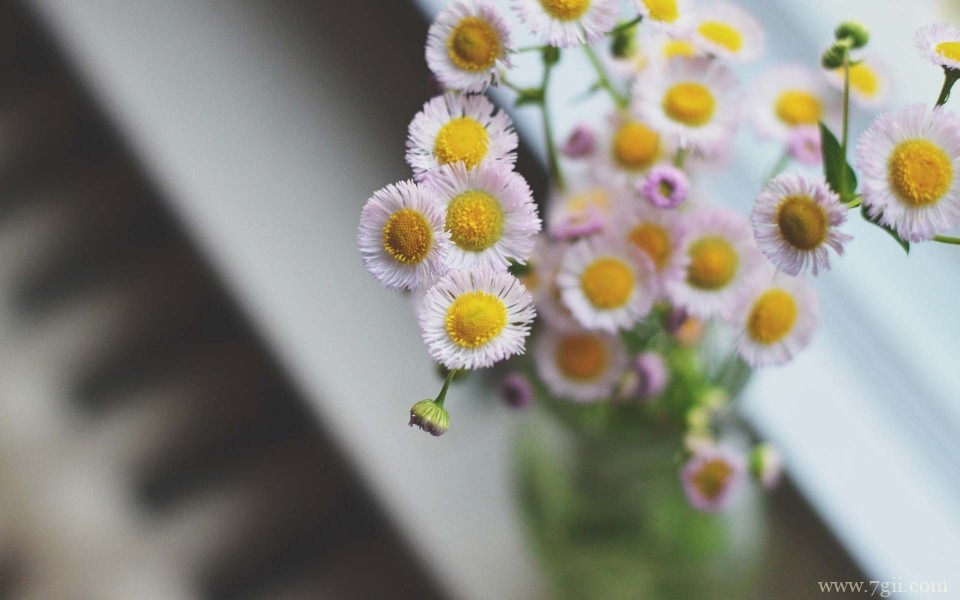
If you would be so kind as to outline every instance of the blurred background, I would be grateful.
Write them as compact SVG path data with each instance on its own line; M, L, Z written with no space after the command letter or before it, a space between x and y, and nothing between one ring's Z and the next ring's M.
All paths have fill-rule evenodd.
M408 122L432 92L421 50L430 18L445 2L404 0L225 2L206 0L4 0L0 5L0 598L60 599L325 598L536 598L546 590L514 499L513 441L523 419L504 409L481 380L462 384L452 431L437 441L405 427L408 408L439 385L404 299L384 293L362 268L354 245L360 206L373 190L410 175L402 157ZM949 580L960 572L960 372L956 371L960 256L948 248L918 248L909 262L880 234L862 228L850 256L822 290L828 322L811 353L788 368L756 379L744 408L756 431L782 444L791 479L772 495L765 520L748 530L764 559L750 598L819 598L818 580ZM909 43L916 25L952 16L946 4L818 0L804 3L744 1L766 23L773 59L814 60L838 20L854 15L870 25L898 86L897 101L932 101L939 88L935 69L922 70ZM768 170L767 158L745 139L736 171L718 176L718 189L730 191ZM537 127L523 112L514 115L527 141L518 168L543 196ZM750 195L729 193L731 205L749 206Z

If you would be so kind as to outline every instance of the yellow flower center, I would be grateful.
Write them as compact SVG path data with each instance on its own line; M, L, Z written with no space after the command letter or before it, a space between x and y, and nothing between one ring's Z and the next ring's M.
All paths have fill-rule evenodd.
M622 260L607 257L598 259L585 268L581 276L581 285L585 295L592 305L599 309L606 310L619 308L625 305L631 297L636 281L633 270Z
M700 34L705 38L733 53L737 53L741 51L744 42L742 33L730 24L719 21L705 21L699 25L698 29Z
M725 489L734 471L732 467L728 462L721 459L714 459L706 462L692 477L693 484L702 495L709 500L715 500Z
M632 170L639 170L646 169L654 163L659 156L659 135L644 124L637 121L630 121L620 126L615 135L613 145L613 155L617 163L624 168Z
M683 40L671 39L666 41L663 47L663 53L666 59L671 59L678 57L695 57L697 54L697 50L693 43Z
M954 180L954 169L951 159L943 149L929 141L921 139L902 141L893 151L888 166L890 184L900 199L914 207L924 207L935 203L946 194Z
M451 234L451 239L459 247L470 252L481 252L493 246L502 237L505 217L499 201L488 193L472 189L453 198L448 206L445 227Z
M690 284L698 289L712 291L724 288L735 278L739 264L739 258L732 244L724 238L718 237L705 237L692 244L689 253L691 261L687 273L687 279Z
M564 375L573 380L586 382L598 379L606 372L609 361L609 351L603 340L598 336L588 333L566 335L557 346L556 355L557 364Z
M940 42L936 47L936 52L940 55L948 59L956 61L960 61L960 41Z
M442 127L436 139L434 151L440 164L446 164L464 162L469 170L481 163L486 156L489 148L489 135L485 127L474 119L467 117L459 117L451 120Z
M747 325L747 332L754 341L767 345L773 344L782 340L793 330L799 315L799 309L794 296L782 289L773 289L766 292L756 300L749 315Z
M880 92L880 78L876 71L864 62L850 66L850 87L865 97L874 97ZM840 72L842 76L842 68Z
M711 90L703 84L692 82L677 83L666 92L663 102L663 107L667 115L674 120L689 126L698 127L707 124L712 118L716 108L716 100Z
M433 243L433 232L429 222L423 214L411 208L406 208L398 211L390 216L384 226L382 240L384 248L390 256L399 262L406 264L418 264L428 255Z
M588 10L591 4L591 0L540 0L541 5L549 15L559 20L568 21L576 20L583 16Z
M648 254L656 266L658 270L662 270L670 260L672 254L671 239L670 233L663 227L655 223L643 223L632 229L629 234L629 241L641 250Z
M822 104L816 96L806 91L800 90L785 90L777 100L775 108L777 116L785 123L791 126L804 125L812 125L819 122L822 114Z
M482 291L474 291L461 294L448 308L445 321L446 329L451 339L458 345L464 348L479 348L500 335L507 325L508 317L508 311L506 305L498 296Z
M465 17L456 27L450 35L447 42L447 46L449 57L456 66L462 69L475 72L486 71L493 67L501 51L501 41L497 32L491 24L479 17Z
M826 239L829 226L828 217L824 209L811 198L807 196L791 196L784 199L779 206L777 216L777 223L782 237L794 247L803 250L811 250L820 246Z
M671 23L677 20L680 16L678 4L677 0L643 0L643 3L647 9L652 20Z

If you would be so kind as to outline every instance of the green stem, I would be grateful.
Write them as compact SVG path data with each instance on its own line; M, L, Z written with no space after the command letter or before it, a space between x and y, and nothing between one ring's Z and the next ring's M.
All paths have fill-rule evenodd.
M561 169L555 139L554 137L551 113L549 105L548 91L553 65L548 62L544 65L544 70L543 79L541 87L542 95L542 112L543 124L547 149L548 162L551 175L555 179L557 187L562 190L565 186L565 183Z
M501 77L501 83L506 87L518 93L518 94L522 94L526 91L521 87L516 85L511 82L505 77Z
M960 71L944 67L944 83L937 101L936 106L943 106L949 99L952 88L960 76Z
M642 15L638 15L638 16L631 20L618 25L612 30L607 34L611 36L615 36L640 23L643 19Z
M960 238L938 235L934 237L934 241L945 244L954 245L960 245Z
M442 407L444 404L448 389L455 375L457 374L458 370L449 370L445 381L440 392L435 400L436 404Z
M863 202L862 196L858 195L850 200L847 204L848 208L853 209L861 206Z
M850 87L850 69L849 52L845 52L843 65L844 73L843 112L841 151L843 161L840 170L840 191L842 195L847 193L846 181L847 175L847 153L848 147L849 125Z
M518 48L511 51L511 53L517 54L521 53L536 52L542 52L547 46L539 45L541 46L530 46Z
M674 166L679 169L683 168L688 152L687 148L682 147L677 149L674 159Z
M789 151L784 151L781 155L777 162L771 170L767 179L769 180L774 178L781 174L786 169L790 162L791 158Z
M599 83L609 94L615 103L620 108L626 108L629 102L627 97L619 92L613 85L607 73L595 51L590 45L586 44L582 47L597 73L599 79Z

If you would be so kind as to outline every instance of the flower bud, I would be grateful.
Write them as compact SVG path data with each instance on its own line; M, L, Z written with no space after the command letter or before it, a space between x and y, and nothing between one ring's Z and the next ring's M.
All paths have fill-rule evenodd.
M838 41L848 40L851 47L855 49L859 49L865 47L869 40L870 35L869 31L863 24L853 21L847 21L838 26L835 32L835 36Z
M427 399L417 403L411 408L409 425L418 427L434 436L439 436L446 432L449 428L449 415L447 411L444 407L433 400Z
M755 480L759 482L764 489L769 490L774 488L778 485L782 475L783 469L783 464L781 455L777 448L768 443L763 443L755 446L751 452L749 460L750 471Z
M543 60L545 65L550 66L554 65L559 62L560 58L560 49L554 46L547 46L543 48L542 54Z
M839 43L835 43L822 55L821 62L823 67L830 70L842 67L848 51L848 48Z
M640 384L638 390L639 395L646 400L658 396L664 392L670 382L670 371L662 355L654 351L649 351L641 354L636 358L635 369L640 379Z
M619 31L615 34L611 43L611 52L614 57L619 58L629 58L636 55L637 49L636 25Z
M500 389L501 396L507 406L516 409L524 409L529 407L535 399L535 392L531 383L527 377L517 371L508 376L503 382Z
M585 125L578 125L573 130L561 149L561 153L568 157L574 159L587 157L594 153L596 146L596 136L593 130L589 127Z

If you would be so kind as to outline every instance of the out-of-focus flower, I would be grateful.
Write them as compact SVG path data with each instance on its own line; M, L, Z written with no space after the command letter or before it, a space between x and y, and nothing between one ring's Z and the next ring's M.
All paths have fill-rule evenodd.
M729 143L739 118L739 110L732 93L738 82L728 67L720 62L705 58L679 58L670 62L670 69L646 70L638 76L633 87L635 112L654 129L660 132L670 146L688 149L702 156L712 156L722 152Z
M530 29L536 38L542 43L563 48L600 41L616 25L620 12L620 0L513 0L512 6L519 17Z
M464 95L449 93L434 98L427 102L410 124L407 145L406 160L413 170L417 179L422 179L425 174L444 165L463 162L469 170L484 163L493 162L514 166L518 139L510 119L504 112L500 111L483 95Z
M581 325L589 329L598 329L610 332L629 328L649 313L659 293L654 266L647 256L626 245L603 239L592 238L575 243L566 254L557 277L557 282L564 302Z
M784 65L772 69L758 79L748 96L749 107L748 114L761 138L787 142L795 131L801 128L817 128L820 122L832 122L840 113L839 95L830 86L822 73L808 67L797 65Z
M653 168L639 187L639 191L649 204L658 209L669 209L676 208L686 200L690 192L689 180L682 170L667 164L663 164Z
M770 268L745 292L734 319L738 332L735 344L741 356L750 366L759 367L784 364L792 359L796 354L807 346L819 325L819 298L806 280L776 273Z
M618 114L610 118L610 133L599 142L594 169L595 178L612 189L626 191L642 182L648 172L658 164L669 158L671 148L659 133L646 122L630 117L624 117Z
M445 230L450 233L452 244L446 261L452 269L469 269L480 266L488 266L496 270L506 270L511 260L522 262L528 259L535 245L535 235L540 231L541 225L529 186L524 178L503 164L484 164L470 171L461 163L443 166L424 177L423 183L435 189L445 209Z
M417 403L411 408L410 415L409 426L416 426L436 437L444 434L449 428L449 415L444 406L432 400L428 399Z
M847 220L847 209L822 177L815 179L792 173L780 175L766 183L753 208L751 220L755 238L759 248L767 258L783 272L795 276L808 269L816 276L820 270L830 270L829 247L842 256L845 245L853 237L838 230Z
M581 402L592 402L610 398L628 366L629 356L622 343L616 335L601 332L576 329L567 330L550 328L538 334L534 348L534 358L539 376L550 391L559 397Z
M692 0L633 0L643 19L643 28L649 27L661 32L668 32L674 34L681 32L689 27L695 14L695 9Z
M670 381L670 371L662 355L654 351L648 351L640 354L635 361L635 367L640 379L638 394L645 399L653 398L663 393Z
M524 409L529 407L535 400L535 391L531 382L526 376L518 372L513 372L505 378L501 385L500 392L505 404L510 407L516 409Z
M688 501L696 509L705 512L716 512L724 509L729 504L732 494L741 482L746 469L741 457L733 452L719 447L706 447L701 449L682 467L681 478Z
M420 328L431 357L449 369L473 369L489 367L499 361L524 352L525 344L535 312L530 294L517 278L506 272L497 272L485 266L471 271L452 271L440 279L424 296L419 315Z
M856 21L845 21L838 26L835 30L835 39L843 43L848 43L852 49L860 49L866 46L869 41L870 33L866 26Z
M851 98L859 105L866 108L880 108L889 100L891 89L891 80L887 69L880 60L873 56L855 59L855 64L850 65L850 82ZM842 90L844 85L844 78L843 67L828 70L828 81L834 85L837 89Z
M804 126L794 128L790 135L787 144L788 151L793 159L806 166L810 166L814 167L822 164L822 154L821 135L818 126Z
M661 294L663 294L669 282L684 278L686 269L686 256L682 251L685 230L683 217L675 212L659 210L637 203L631 203L622 209L613 228L619 239L635 247L649 257L653 264L659 281Z
M604 231L606 227L607 219L596 206L589 205L581 211L568 213L559 218L551 229L551 235L560 241L573 241L580 238L598 234Z
M947 23L938 23L924 26L916 32L914 43L925 58L934 64L949 69L960 70L960 30Z
M483 92L491 82L499 82L501 67L510 68L511 32L499 8L490 0L458 0L449 4L438 16L429 30L426 48L426 62L440 83L447 88L471 92Z
M687 260L686 275L683 279L668 284L668 292L675 303L695 316L706 318L717 316L729 317L737 306L738 299L762 262L762 256L756 248L749 225L743 217L726 209L712 208L699 210L688 215L686 221L687 233L682 251Z
M702 7L698 12L693 41L707 54L728 60L747 61L755 59L763 54L765 42L765 36L762 26L749 12L739 6L724 2L718 2Z
M561 151L565 156L575 159L587 157L592 155L596 148L596 135L593 129L586 125L581 124L576 126L571 133L562 147Z
M752 476L759 482L764 489L771 490L777 487L782 477L783 471L783 462L781 454L776 447L768 443L763 443L755 446L751 452L749 460L749 465Z
M590 185L560 192L556 191L551 197L548 213L550 234L556 239L570 241L605 231L610 220L614 204L611 190L602 185Z
M358 231L358 243L364 265L373 276L388 289L397 290L404 289L413 290L430 285L446 271L446 259L450 245L450 235L443 230L443 209L436 192L431 188L409 181L390 185L376 192L362 209Z
M864 202L871 217L896 230L903 239L913 242L931 240L936 234L960 226L960 180L957 176L957 162L960 157L960 117L945 109L931 109L919 103L879 116L861 137L856 152Z

